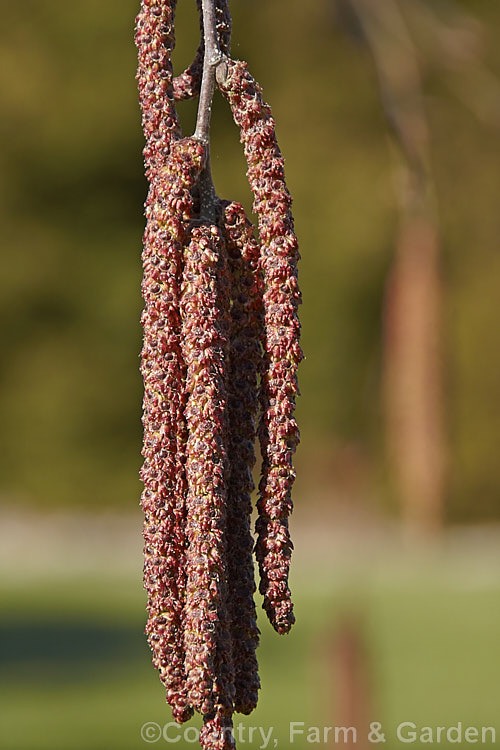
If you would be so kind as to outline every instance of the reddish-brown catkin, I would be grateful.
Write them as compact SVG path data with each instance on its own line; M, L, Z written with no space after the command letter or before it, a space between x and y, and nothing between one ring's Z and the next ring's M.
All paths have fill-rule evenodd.
M143 423L144 429L143 464L141 475L144 485L142 504L145 513L144 532L145 547L144 584L148 594L149 617L146 630L153 653L153 662L167 691L167 698L176 720L185 721L193 714L187 700L185 681L183 635L183 611L185 596L185 503L186 487L184 461L185 428L184 423L184 394L182 386L184 371L180 342L179 289L183 245L192 211L191 191L204 163L205 153L200 142L191 138L174 142L166 166L158 170L147 199L146 210L147 223L144 238L142 292L145 304L141 320L144 330L141 369L144 381Z
M200 29L202 33L202 38L199 45L193 62L179 75L174 78L173 85L174 96L176 100L186 100L194 98L199 92L202 78L204 51L203 26L202 15L201 0L197 0L197 4L200 16ZM220 49L223 54L229 55L231 38L231 18L227 0L216 0L215 5L216 28L218 41Z
M223 237L220 229L215 224L203 224L192 228L191 241L185 250L181 300L182 332L182 350L187 369L186 378L187 402L185 411L188 431L186 475L188 484L186 533L188 544L186 563L187 574L184 642L186 655L185 662L189 703L210 720L223 711L230 716L232 711L234 679L230 641L225 636L227 625L226 508L227 504L227 411L226 380L229 319L229 281Z
M254 598L255 587L253 557L254 540L251 532L252 492L254 485L251 471L255 463L254 443L256 436L256 421L258 406L258 374L261 368L262 304L262 279L259 268L259 246L253 235L253 229L241 204L232 202L225 206L223 221L231 281L231 319L228 390L229 424L228 451L230 468L228 486L228 563L231 625L235 676L235 711L246 714L250 713L257 704L260 685L256 655L259 639Z
M254 209L258 216L265 290L264 295L265 326L264 343L266 361L262 381L262 400L263 412L259 432L263 462L262 478L259 489L256 553L261 577L260 590L264 597L264 607L273 626L280 633L287 633L295 620L288 585L288 574L292 547L288 527L288 518L292 509L291 490L295 475L291 460L299 438L297 425L293 416L297 391L297 368L302 356L299 344L300 326L297 313L300 297L297 280L298 247L290 209L291 199L285 184L284 161L276 141L275 127L269 106L263 101L261 88L248 72L246 63L227 60L218 68L218 79L221 90L229 100L235 122L239 126L248 166L247 174L254 197Z
M200 732L200 743L204 750L233 750L235 746L233 731L234 693L234 684L233 643L231 638L229 609L227 603L222 609L217 627L217 640L214 664L213 701L213 708L209 713L204 715L204 724Z
M299 256L284 176L283 158L277 146L273 118L245 64L226 59L216 68L219 86L228 99L243 142L259 225L259 242L240 204L219 201L211 184L205 147L195 137L182 139L174 101L198 95L203 71L203 39L192 65L174 81L171 60L174 43L174 14L177 0L142 0L136 28L136 41L139 51L138 81L145 139L144 158L149 183L143 253L144 341L141 364L144 381L144 463L142 467L145 553L144 582L148 595L147 636L176 721L186 721L196 708L204 717L200 740L204 750L232 750L232 712L249 713L256 706L260 684L255 651L259 640L254 600L255 584L252 555L251 500L257 414L262 407L258 431L264 465L259 489L256 551L265 610L278 633L288 632L294 620L287 579L292 545L288 529L294 471L291 460L299 437L294 415L298 363L302 356L299 344L297 265ZM227 0L214 0L218 43L223 56L229 51L231 24ZM208 104L205 100L196 133L206 132ZM210 33L212 63L220 54Z
M173 76L171 58L175 44L174 29L174 15L177 0L142 0L140 11L136 19L136 31L135 40L138 51L138 66L137 77L140 103L142 112L142 123L146 142L143 152L147 176L150 182L154 179L157 170L165 164L169 153L172 139L180 138L181 133L175 109L172 80Z

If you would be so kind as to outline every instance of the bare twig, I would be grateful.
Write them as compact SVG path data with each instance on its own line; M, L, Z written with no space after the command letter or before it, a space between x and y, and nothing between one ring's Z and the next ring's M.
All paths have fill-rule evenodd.
M203 21L203 13L201 0L197 0L197 6L199 11L200 23L201 39L193 61L181 74L175 77L173 82L174 88L174 96L177 101L195 98L199 94L203 70L204 48ZM221 52L226 55L230 55L231 31L231 17L228 5L228 0L215 0L216 28L218 40Z
M413 0L405 3L403 7L419 44L419 48L423 51L425 63L441 70L444 74L444 81L464 106L485 125L492 127L500 127L500 79L489 69L485 59L485 40L486 30L477 19L455 3L447 2L443 8L434 2L430 5L422 0Z
M211 173L209 145L212 102L215 86L215 70L222 57L217 35L215 5L215 0L202 0L204 39L204 54L203 71L194 137L200 140L206 147L206 164L199 181L200 199L201 203L200 210L200 219L216 222L219 200L215 190Z
M202 79L196 125L194 136L208 145L212 100L215 87L215 70L222 57L217 37L216 26L215 4L214 0L202 0L203 21L205 48Z
M392 0L387 0L382 6L374 5L366 0L351 0L351 4L357 16L365 38L366 43L372 55L378 79L381 101L387 121L411 173L415 176L423 177L429 171L429 135L415 47L400 11L399 3Z

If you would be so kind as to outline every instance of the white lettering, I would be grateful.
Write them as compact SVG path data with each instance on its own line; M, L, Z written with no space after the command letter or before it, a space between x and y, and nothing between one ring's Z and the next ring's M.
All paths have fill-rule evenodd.
M314 743L318 743L321 741L320 738L320 731L318 727L309 727L309 730L307 736L307 742L312 744Z
M328 741L328 740L330 733L333 729L334 728L330 726L328 727L324 727L323 736L323 742L325 745Z
M180 741L180 737L179 730L180 729L179 725L174 722L169 722L164 725L163 730L163 737L166 742L175 743ZM177 730L177 736L173 737L168 734L168 730L172 727Z
M411 743L416 741L417 736L416 729L416 725L411 722L404 722L399 724L397 728L397 737L400 742L407 743Z
M239 743L244 743L244 739L243 734L245 730L245 729L244 725L240 722L235 728L235 732L236 732L238 736L237 739Z
M433 743L434 741L433 736L433 732L431 727L424 727L421 729L420 736L420 741L423 743Z
M335 727L335 734L334 732L335 739L335 743L340 743L341 741L346 744L348 743L357 744L357 729L354 727Z
M462 722L458 722L456 726L449 727L447 731L446 735L448 742L453 743L457 743L462 741ZM456 733L456 738L453 737Z
M296 735L301 736L304 734L304 730L305 722L291 722L289 726L289 743L293 743Z
M192 726L191 727L187 727L184 731L183 735L186 742L191 743L196 743L199 739L199 731L196 727Z
M481 730L481 740L483 744L486 743L486 732L490 733L490 740L493 745L496 741L496 732L495 728L491 727L482 727Z
M442 726L438 726L436 729L436 740L439 744L441 742L443 733L447 732L446 731L446 727Z
M479 732L477 728L473 727L468 727L465 731L465 741L468 743L474 744L478 742L478 740Z
M267 734L263 727L259 727L261 736L262 738L262 743L260 746L261 750L265 750L268 746L272 736L273 732L273 727L269 728Z

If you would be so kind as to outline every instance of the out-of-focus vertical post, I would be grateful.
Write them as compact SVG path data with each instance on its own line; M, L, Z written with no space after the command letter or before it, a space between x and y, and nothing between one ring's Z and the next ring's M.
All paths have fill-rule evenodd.
M342 618L333 640L333 670L336 701L334 708L334 724L339 736L329 735L329 745L332 749L340 744L346 750L366 750L369 746L367 739L372 707L370 691L369 657L367 651L362 624L353 614Z

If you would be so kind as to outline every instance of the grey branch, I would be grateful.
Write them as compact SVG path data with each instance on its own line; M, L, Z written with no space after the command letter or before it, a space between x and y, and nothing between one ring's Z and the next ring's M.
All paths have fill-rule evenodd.
M215 70L222 57L218 41L216 27L215 0L202 0L204 44L204 58L202 79L196 125L194 136L208 145L212 102L215 85Z
M216 25L215 0L202 0L204 47L203 69L195 132L194 136L204 143L206 150L206 163L199 180L200 202L200 219L215 222L217 218L219 200L215 190L211 173L209 144L210 140L210 126L212 102L215 86L215 72L218 64L223 57L219 46Z

